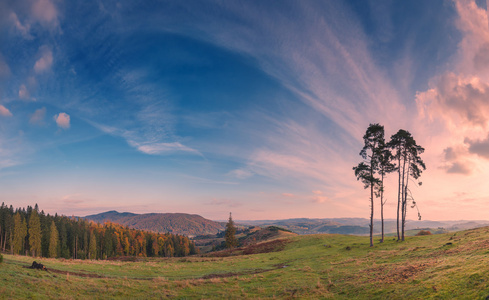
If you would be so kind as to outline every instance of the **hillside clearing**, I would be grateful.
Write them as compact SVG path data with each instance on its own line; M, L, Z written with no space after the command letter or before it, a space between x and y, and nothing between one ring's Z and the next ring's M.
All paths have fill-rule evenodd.
M368 237L329 235L296 236L288 238L283 246L273 252L225 257L141 258L137 262L119 261L93 261L46 259L37 260L53 270L48 272L23 268L31 264L33 259L29 257L4 255L4 263L0 264L0 295L10 295L14 298L59 298L63 299L82 298L154 298L177 297L204 298L269 298L273 297L288 298L298 298L373 299L413 299L426 298L449 299L455 298L472 299L484 299L489 293L489 227L460 232L408 238L405 242L399 243L390 238L383 244L376 242L373 248L368 247Z

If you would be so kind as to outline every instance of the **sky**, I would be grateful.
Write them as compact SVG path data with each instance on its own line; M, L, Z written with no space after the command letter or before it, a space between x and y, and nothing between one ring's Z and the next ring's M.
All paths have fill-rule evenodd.
M257 219L369 217L369 193L355 177L352 168L361 161L362 136L370 123L384 125L387 139L401 128L410 131L418 144L426 149L422 156L427 166L420 179L424 185L411 188L424 220L486 219L489 200L489 24L485 1L217 1L118 1L0 0L0 201L18 208L36 204L47 213L81 216L112 210L140 213L159 212L186 212L221 221L232 211L234 219ZM396 175L387 176L385 217L395 219L397 196ZM417 212L409 208L408 219L416 219ZM378 219L380 203L377 199L374 213Z

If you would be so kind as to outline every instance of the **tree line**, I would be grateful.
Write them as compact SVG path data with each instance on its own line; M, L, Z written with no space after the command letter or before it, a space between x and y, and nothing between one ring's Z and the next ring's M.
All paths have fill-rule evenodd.
M417 144L415 140L407 130L400 129L396 134L392 135L389 142L385 142L384 131L384 126L377 124L370 124L363 137L364 145L360 152L363 161L353 168L356 178L363 183L365 189L370 188L370 246L373 246L374 197L380 199L382 231L381 242L384 242L384 219L383 215L385 202L384 195L385 188L384 183L385 176L390 173L397 172L398 178L397 226L397 239L404 241L405 226L408 206L416 207L416 203L409 188L409 182L415 180L419 186L423 183L417 181L423 170L426 170L426 166L420 156L425 149ZM421 219L421 216L418 209L418 218Z
M198 250L193 242L186 236L164 233L164 234L133 229L109 222L102 224L80 218L46 214L37 207L39 206L15 209L2 203L0 207L0 249L6 253L28 255L35 257L42 257L84 259L105 259L119 256L178 257L196 254Z

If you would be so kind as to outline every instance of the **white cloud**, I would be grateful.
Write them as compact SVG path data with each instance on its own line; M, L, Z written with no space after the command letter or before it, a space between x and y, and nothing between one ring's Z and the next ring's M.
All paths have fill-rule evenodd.
M31 116L29 122L32 124L43 124L44 122L45 117L46 113L46 109L44 106L43 108L37 109ZM69 116L68 117L69 119Z
M63 112L61 112L53 117L58 127L62 128L63 129L69 129L70 127L70 116L67 114Z
M0 116L9 117L13 116L12 115L12 114L5 106L1 105L0 106Z
M178 142L166 143L150 143L140 144L133 141L129 141L129 144L137 149L141 152L152 155L161 155L179 152L186 152L198 155L201 155L199 151L185 146Z
M46 46L42 46L39 51L41 55L41 56L36 62L34 66L34 69L36 73L41 73L51 68L53 61L53 54L51 50Z

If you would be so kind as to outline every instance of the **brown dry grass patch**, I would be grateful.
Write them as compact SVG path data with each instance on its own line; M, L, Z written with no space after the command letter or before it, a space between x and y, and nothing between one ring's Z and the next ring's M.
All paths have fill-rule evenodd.
M396 266L392 267L388 265L384 265L372 268L367 269L363 272L369 274L370 279L367 281L370 283L385 283L389 284L394 283L401 283L409 281L416 278L418 274L422 273L422 272L436 263L432 261L430 262L426 262L401 266Z

